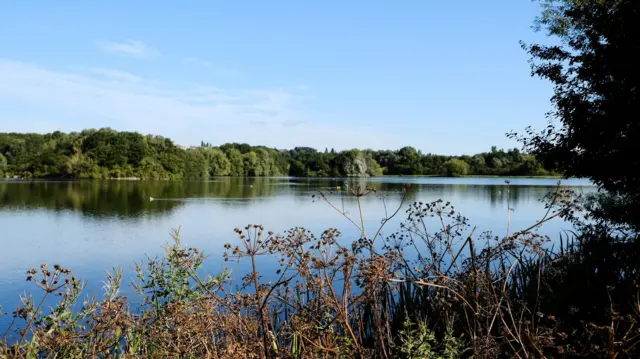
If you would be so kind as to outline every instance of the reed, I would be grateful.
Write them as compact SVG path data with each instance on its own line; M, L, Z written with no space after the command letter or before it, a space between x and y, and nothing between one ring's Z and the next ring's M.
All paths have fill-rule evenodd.
M175 230L163 257L136 264L134 286L142 304L134 305L120 293L124 273L120 270L107 271L103 297L79 300L85 284L60 265L30 270L25 277L43 292L41 302L25 295L22 306L13 313L13 322L0 341L0 358L446 358L627 358L638 357L640 302L638 298L639 242L628 235L620 237L584 221L575 233L561 234L559 248L549 248L550 238L539 235L535 229L558 216L578 222L583 199L560 187L546 199L547 213L530 227L501 237L479 232L450 203L442 201L406 203L410 187L405 187L396 206L390 209L389 197L373 189L344 186L342 195L354 196L357 210L354 217L332 202L334 189L318 193L314 198L323 201L358 230L359 238L344 238L338 229L328 229L318 235L298 226L278 235L255 223L235 230L238 240L225 245L226 261L246 261L252 270L235 286L229 285L232 279L227 271L211 277L201 274L205 256L199 249L183 247L179 230ZM367 229L361 198L376 195L383 201L386 215L377 227ZM277 258L279 267L269 281L263 279L258 263L261 256ZM405 216L399 229L390 236L382 236L383 230L400 214ZM42 303L55 297L55 306L46 311Z

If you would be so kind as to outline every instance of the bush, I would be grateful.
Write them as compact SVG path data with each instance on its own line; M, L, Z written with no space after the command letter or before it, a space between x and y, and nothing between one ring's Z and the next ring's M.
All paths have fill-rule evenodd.
M467 175L469 170L469 165L465 162L461 160L457 159L451 159L445 162L443 166L444 170L444 175L448 177L461 177Z

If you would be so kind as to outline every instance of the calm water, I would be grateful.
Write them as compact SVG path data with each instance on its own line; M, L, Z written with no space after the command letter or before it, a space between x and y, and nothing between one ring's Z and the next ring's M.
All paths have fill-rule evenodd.
M343 185L344 180L275 178L226 179L204 182L137 182L121 181L27 182L0 181L0 304L11 311L19 303L18 294L31 289L32 284L24 283L25 271L45 263L59 263L89 281L89 289L98 291L101 287L105 268L120 267L127 269L135 262L162 252L162 247L169 239L169 231L180 226L184 244L202 249L211 256L206 268L213 273L228 263L222 261L223 243L235 241L233 229L251 223L260 224L277 233L295 226L303 226L319 234L324 228L333 227L340 229L350 243L357 234L353 227L324 202L311 199L312 195L330 186ZM399 203L399 191L404 183L412 183L409 201L430 201L442 198L453 203L461 214L469 218L477 233L490 230L496 235L504 235L507 224L507 192L504 179L492 178L399 178L359 180L360 185L372 187L387 194L386 204L390 207ZM539 199L554 189L557 179L513 179L510 187L511 229L528 227L544 215L545 210ZM383 202L377 197L367 197L363 202L367 228L374 228L384 216ZM357 213L353 198L334 194L331 198L335 205L353 215ZM558 219L546 224L540 231L553 237L570 226ZM563 181L562 186L570 186L581 192L595 192L589 181L573 179ZM400 215L387 226L386 236L395 231L404 216ZM230 264L236 276L246 271L242 265Z

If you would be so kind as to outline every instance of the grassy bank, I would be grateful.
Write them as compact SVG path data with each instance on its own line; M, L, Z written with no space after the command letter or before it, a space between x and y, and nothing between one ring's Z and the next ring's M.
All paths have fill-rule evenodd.
M179 231L175 231L164 257L137 264L135 285L140 301L118 295L124 273L117 269L107 274L103 297L87 301L80 299L84 283L69 270L57 265L43 265L24 274L39 293L24 298L23 306L13 313L12 324L0 341L0 358L423 358L580 358L637 358L639 308L636 281L638 276L637 243L620 241L581 225L575 237L561 237L560 247L552 252L544 249L550 238L540 236L535 229L549 220L580 210L581 200L567 190L558 189L548 197L549 210L545 216L531 226L498 238L479 233L449 202L407 203L403 200L388 212L378 228L364 229L364 215L353 218L334 205L328 192L315 195L360 230L360 238L343 238L337 229L328 229L318 235L299 227L277 235L256 224L237 229L237 242L226 244L225 260L244 262L252 271L239 282L232 282L227 272L210 276L201 272L206 256L197 249L182 247ZM281 266L265 280L257 263L262 255L277 258ZM397 233L385 238L379 235L392 217L406 216ZM364 188L346 188L353 197L383 195Z

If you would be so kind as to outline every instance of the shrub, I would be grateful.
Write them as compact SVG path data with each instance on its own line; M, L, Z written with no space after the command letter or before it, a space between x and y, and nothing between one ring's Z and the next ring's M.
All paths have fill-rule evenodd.
M451 159L443 164L444 172L445 176L452 177L461 177L467 175L469 169L469 165L464 161L457 159Z

